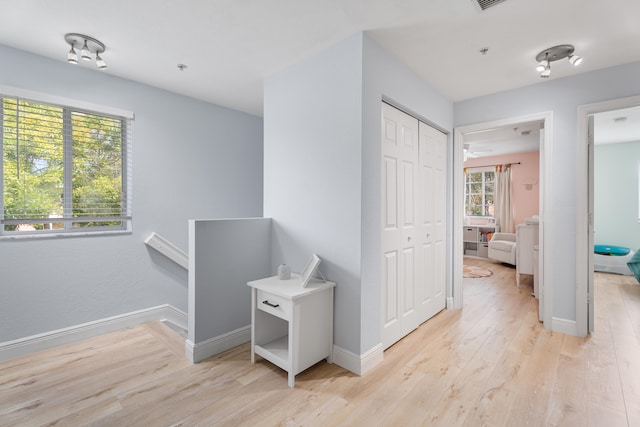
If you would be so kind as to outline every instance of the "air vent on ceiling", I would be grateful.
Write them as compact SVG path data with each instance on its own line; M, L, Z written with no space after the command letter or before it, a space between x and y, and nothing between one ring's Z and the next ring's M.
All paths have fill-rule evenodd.
M482 10L485 10L496 5L505 1L506 0L476 0L478 4Z

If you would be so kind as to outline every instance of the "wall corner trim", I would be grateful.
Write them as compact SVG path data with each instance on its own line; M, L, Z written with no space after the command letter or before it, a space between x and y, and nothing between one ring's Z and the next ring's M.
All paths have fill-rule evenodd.
M227 350L247 342L251 341L251 324L232 331L209 339L201 342L195 343L187 339L185 343L185 357L193 363L197 363L209 357Z
M383 346L381 343L361 355L358 355L334 345L333 352L333 363L357 375L362 376L379 364L384 359Z
M164 320L171 322L184 329L187 327L187 314L172 306L166 304L159 306L153 307L81 324L5 342L0 343L0 361L8 360L13 358L22 356L53 347L74 342L153 321Z

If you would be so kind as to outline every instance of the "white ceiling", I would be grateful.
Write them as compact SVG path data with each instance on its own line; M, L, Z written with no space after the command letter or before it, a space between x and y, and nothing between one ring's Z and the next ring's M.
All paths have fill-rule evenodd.
M472 158L494 156L515 153L538 151L540 142L540 129L544 121L534 121L511 126L505 126L467 133L464 136L464 143L467 156Z
M450 99L456 101L541 82L535 70L535 55L546 48L570 42L586 60L576 69L565 61L552 62L552 79L640 60L640 0L508 0L482 12L473 0L112 0L102 2L81 0L0 0L0 43L65 62L68 49L63 37L66 32L80 32L99 39L108 46L104 58L110 67L104 72L261 116L263 80L277 71L359 31L364 31ZM180 62L189 67L181 72L176 68ZM484 47L490 48L485 56L478 52Z
M638 107L628 108L606 112L596 114L594 117L594 140L595 144L604 144L640 141L640 106Z

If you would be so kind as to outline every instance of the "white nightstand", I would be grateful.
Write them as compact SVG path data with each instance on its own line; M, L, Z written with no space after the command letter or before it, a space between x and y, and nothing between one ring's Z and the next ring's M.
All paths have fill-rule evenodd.
M282 280L274 277L248 282L251 289L252 301L251 360L254 364L256 354L268 360L288 372L288 385L293 388L296 375L324 358L332 364L333 334L333 290L335 283L313 279L305 289L300 284L300 277L293 274L290 280Z

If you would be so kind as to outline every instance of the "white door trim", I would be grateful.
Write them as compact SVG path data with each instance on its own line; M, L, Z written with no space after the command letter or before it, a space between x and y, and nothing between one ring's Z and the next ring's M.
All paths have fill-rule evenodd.
M552 328L553 298L553 284L551 279L552 265L551 241L544 236L551 236L553 228L553 219L550 212L553 184L552 178L553 166L553 111L537 113L470 125L461 126L454 129L453 158L453 258L452 266L453 288L453 308L460 309L463 305L463 288L462 284L463 256L463 239L462 235L464 218L464 206L463 202L464 188L463 172L464 154L464 135L469 132L473 132L498 127L540 120L544 121L544 142L541 148L540 169L542 173L540 177L540 260L539 273L544 285L543 305L544 309L543 318L546 328Z
M593 188L588 187L589 180L593 178L593 164L589 161L588 144L588 130L589 116L598 113L632 107L640 105L640 96L634 96L578 106L577 129L578 135L577 160L576 168L577 172L576 189L576 327L578 336L585 336L594 329L593 318L593 303L589 306L588 301L589 295L593 295L593 273L589 267L593 261L593 251L590 247L589 204L593 197ZM591 316L592 323L588 322Z

